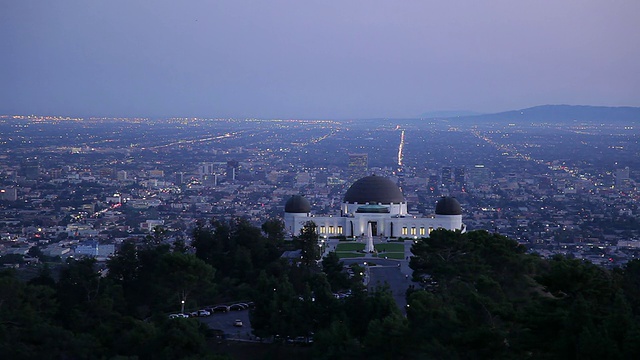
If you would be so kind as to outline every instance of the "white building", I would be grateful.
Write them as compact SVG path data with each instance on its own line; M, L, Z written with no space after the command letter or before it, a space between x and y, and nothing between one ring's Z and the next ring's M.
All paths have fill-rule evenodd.
M346 192L341 208L340 216L316 216L310 212L311 207L307 199L300 195L295 195L286 202L284 215L285 231L290 235L298 235L307 221L313 221L317 226L317 231L320 236L363 236L367 231L367 227L371 224L372 235L392 238L401 237L427 237L431 231L438 228L465 231L465 227L462 222L462 212L459 202L453 197L444 197L439 200L436 206L435 217L424 217L420 215L407 213L407 204L398 186L391 180L382 176L371 175L358 180Z
M116 176L117 176L117 180L121 181L128 180L128 175L127 171L123 170L119 170L121 171L117 171Z
M115 246L112 244L99 245L97 242L90 244L78 245L75 249L75 254L80 255L98 257L102 257L107 258L115 253Z

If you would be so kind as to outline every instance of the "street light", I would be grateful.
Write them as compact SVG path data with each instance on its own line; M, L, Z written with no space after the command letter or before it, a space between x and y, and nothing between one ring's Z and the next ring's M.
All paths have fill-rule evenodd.
M184 310L185 302L184 300L181 300L181 313L184 314Z

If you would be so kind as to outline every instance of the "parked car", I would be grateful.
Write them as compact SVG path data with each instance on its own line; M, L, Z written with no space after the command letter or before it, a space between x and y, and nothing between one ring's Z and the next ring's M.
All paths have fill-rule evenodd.
M219 305L212 308L213 312L227 312L229 311L229 307L225 305Z
M231 310L238 311L248 309L249 307L247 304L243 303L237 303L229 306L230 311Z
M238 319L236 319L233 325L233 326L238 327L242 327L243 325L243 324L242 320Z
M188 314L178 313L176 314L170 314L169 317L170 319L181 318L189 318L189 316Z
M287 338L286 343L290 344L301 345L309 345L313 343L313 338L311 335L306 337L304 336L300 336L293 338Z
M211 312L210 312L205 309L200 309L202 310L198 310L198 312L197 312L199 317L203 317L210 316L211 314Z

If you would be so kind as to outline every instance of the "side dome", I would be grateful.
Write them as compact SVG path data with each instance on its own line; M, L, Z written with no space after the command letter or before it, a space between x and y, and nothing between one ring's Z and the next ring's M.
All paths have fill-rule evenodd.
M286 202L285 207L285 213L308 213L311 211L311 207L309 201L301 195L294 195Z
M380 204L401 203L405 201L402 193L396 184L391 180L381 176L371 175L357 180L347 191L344 197L344 203L352 203L364 204L366 203L375 204L382 203Z
M460 203L456 199L452 197L443 197L437 202L435 211L436 215L462 215L462 211Z

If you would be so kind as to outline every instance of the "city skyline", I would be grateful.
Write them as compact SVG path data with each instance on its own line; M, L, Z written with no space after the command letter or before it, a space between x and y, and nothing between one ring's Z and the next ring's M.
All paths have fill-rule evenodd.
M546 104L640 106L635 94L640 90L640 74L636 70L640 54L640 43L632 37L639 29L634 18L640 4L633 1L606 3L598 1L527 1L514 3L506 1L438 3L430 2L290 2L192 2L178 6L168 1L88 3L71 1L6 3L0 13L0 46L5 54L0 60L0 113L87 116L174 116L286 118L344 118L417 117L425 113L440 111L468 111L491 113Z

